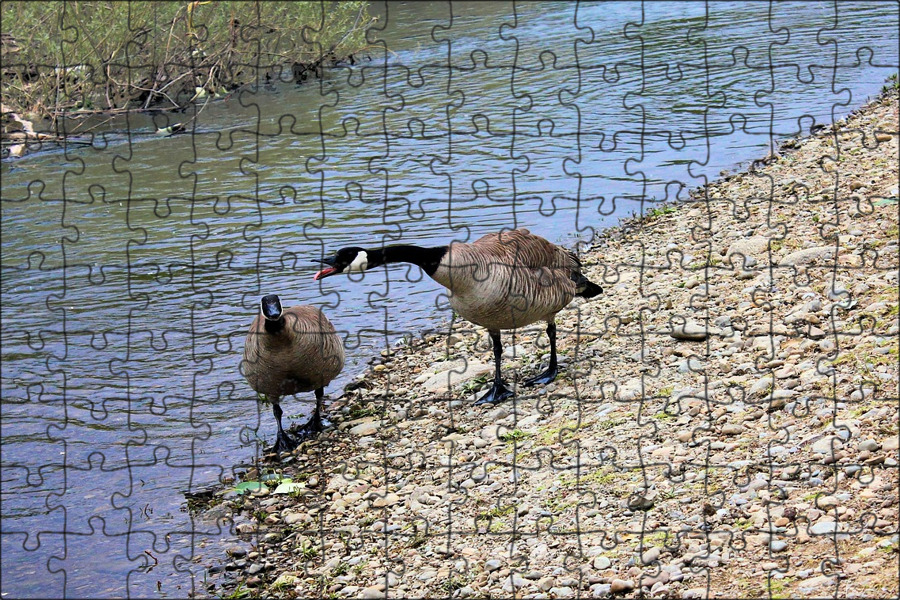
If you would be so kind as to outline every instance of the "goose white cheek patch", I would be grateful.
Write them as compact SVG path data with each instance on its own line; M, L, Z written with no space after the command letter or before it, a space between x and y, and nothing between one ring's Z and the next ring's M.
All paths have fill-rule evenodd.
M363 272L366 270L368 262L367 259L367 252L363 251L360 251L355 258L348 267L346 271L348 273L356 273Z
M0 417L0 599L33 597L560 598L664 599L897 597L899 508L898 408L898 126L896 82L900 4L886 0L799 2L644 1L590 2L2 2ZM322 388L324 431L301 431L312 415L317 390L287 394L321 378L339 357L296 351L305 370L270 359L287 340L320 336L325 326L287 311L297 305L318 307L337 331L344 349L343 371ZM305 441L276 461L276 398L287 437ZM241 360L251 323L261 313L260 354ZM65 64L40 50L66 23ZM260 404L248 377L284 382ZM511 228L526 229L564 251L512 240ZM67 124L49 131L33 118L44 106ZM500 232L492 253L462 247ZM121 35L127 53L96 47Z

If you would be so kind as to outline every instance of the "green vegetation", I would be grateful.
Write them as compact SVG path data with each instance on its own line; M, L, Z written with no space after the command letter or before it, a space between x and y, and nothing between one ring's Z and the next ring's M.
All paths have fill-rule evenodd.
M219 596L222 600L238 600L246 598L251 597L252 593L252 590L248 588L241 581L233 591L227 594Z
M897 73L894 73L888 77L885 84L882 88L882 93L888 93L892 91L897 92L900 88L900 78Z
M515 429L515 430L501 434L498 438L500 441L508 443L522 440L528 437L529 434L519 429Z
M489 375L482 375L469 380L462 386L461 391L463 396L467 396L482 389L489 379Z
M498 518L512 514L515 510L515 506L510 504L500 507L495 507L485 512L480 513L477 518L478 519Z
M364 2L321 2L159 1L110 2L68 0L2 3L3 53L2 95L6 106L30 120L59 117L74 113L154 108L180 108L192 101L209 99L248 84L272 81L302 81L319 73L321 68L366 48L366 31L373 21Z
M440 589L443 593L450 594L461 588L466 586L468 582L461 576L456 575L448 578L441 582Z
M308 540L303 540L300 545L297 546L297 553L302 559L309 560L318 556L318 549L314 546L312 542Z
M378 407L371 403L363 406L355 405L351 408L348 417L349 420L353 420L375 416L383 417L385 411L384 407Z
M673 206L665 206L656 207L651 209L646 212L646 218L649 219L655 218L664 215L674 213L676 210Z

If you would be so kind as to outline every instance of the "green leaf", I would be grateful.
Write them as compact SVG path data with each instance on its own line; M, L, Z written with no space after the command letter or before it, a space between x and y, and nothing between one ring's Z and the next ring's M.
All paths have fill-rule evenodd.
M257 492L268 491L268 487L262 483L257 481L251 481L249 482L243 482L239 484L234 488L237 492L241 494L246 493L252 493Z
M282 483L274 490L273 494L288 494L300 491L306 488L305 484L301 483L294 483L287 479Z

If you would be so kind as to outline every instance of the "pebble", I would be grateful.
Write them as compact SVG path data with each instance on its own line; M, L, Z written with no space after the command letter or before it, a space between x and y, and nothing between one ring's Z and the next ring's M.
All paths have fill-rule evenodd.
M674 338L678 340L697 341L703 341L708 337L709 333L708 329L699 325L692 321L688 321L674 326L670 334Z
M594 558L592 563L593 567L598 570L604 570L610 567L611 563L610 558L603 556L598 556Z
M484 567L487 572L492 572L497 570L501 568L502 564L501 560L495 559L490 559L484 562Z
M656 561L660 557L661 552L659 547L654 547L649 550L645 552L641 557L641 561L644 565L648 565Z
M832 521L820 521L809 527L809 533L812 535L823 535L833 533L839 529L836 522Z
M615 594L625 592L632 590L635 586L634 582L630 580L624 580L616 578L618 579L613 579L610 585L610 593Z
M384 584L378 584L378 585L367 587L360 592L358 597L364 599L373 599L384 598L386 597Z

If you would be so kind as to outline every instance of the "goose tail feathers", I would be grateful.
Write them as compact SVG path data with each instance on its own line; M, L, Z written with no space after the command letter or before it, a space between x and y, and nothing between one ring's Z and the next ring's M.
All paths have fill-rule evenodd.
M592 298L602 293L603 291L602 287L590 281L582 275L579 275L576 280L577 287L576 296L588 299Z

